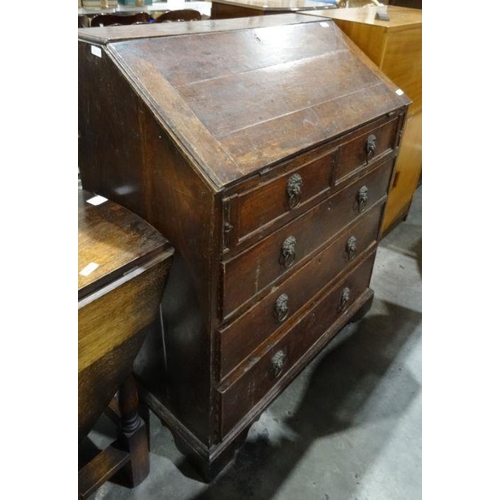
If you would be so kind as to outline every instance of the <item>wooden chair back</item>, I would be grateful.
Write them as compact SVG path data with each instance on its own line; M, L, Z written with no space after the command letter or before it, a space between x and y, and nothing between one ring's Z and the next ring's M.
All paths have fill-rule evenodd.
M167 22L174 21L184 21L201 20L201 13L193 9L182 9L176 10L168 11L160 15L154 22L157 23Z
M94 17L91 22L91 27L122 25L141 24L146 24L150 22L151 16L145 12L135 14L131 15L107 14L101 14Z

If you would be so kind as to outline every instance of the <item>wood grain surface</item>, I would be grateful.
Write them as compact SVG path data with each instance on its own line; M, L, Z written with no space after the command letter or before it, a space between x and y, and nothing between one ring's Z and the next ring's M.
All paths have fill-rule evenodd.
M317 22L306 25L296 24L246 30L197 34L187 39L177 36L121 42L110 47L109 54L129 77L166 127L183 143L200 167L200 172L218 189L283 158L355 128L357 124L373 120L382 114L396 110L408 102L406 96L398 96L358 59L346 43L341 31L331 22L326 28ZM164 112L170 106L177 114Z
M87 201L95 198L96 194L83 190L78 190L78 283L79 299L104 286L141 264L146 259L150 259L171 247L166 239L151 226L123 207L109 200L95 206ZM92 262L99 266L87 276L80 272Z

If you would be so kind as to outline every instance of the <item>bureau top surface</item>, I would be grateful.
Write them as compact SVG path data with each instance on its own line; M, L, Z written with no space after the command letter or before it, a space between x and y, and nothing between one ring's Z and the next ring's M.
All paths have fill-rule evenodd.
M397 87L389 82L332 21L306 16L307 22L298 22L297 14L281 15L281 22L270 26L261 24L223 31L218 30L216 21L212 21L214 31L178 34L176 30L171 36L109 41L105 51L173 139L184 151L191 163L215 190L219 190L262 169L351 130L384 114L409 104L409 99L396 93ZM150 26L135 26L147 30Z
M142 219L123 207L109 200L97 205L92 204L87 200L99 202L93 193L78 189L78 288L79 300L91 293L105 286L137 267L142 265L166 250L170 250L170 246L166 239L155 229Z
M390 21L383 21L375 18L377 10L377 7L373 5L364 7L341 9L315 11L314 15L319 15L338 20L358 23L381 27L389 31L394 31L404 29L409 29L422 26L422 10L395 6L388 6L387 9Z

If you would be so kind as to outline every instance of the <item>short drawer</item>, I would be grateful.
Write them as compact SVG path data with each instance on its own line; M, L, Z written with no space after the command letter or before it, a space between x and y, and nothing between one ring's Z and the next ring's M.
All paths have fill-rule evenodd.
M240 307L277 279L294 270L310 254L315 251L350 223L385 197L390 179L394 160L392 159L374 170L288 224L239 255L222 263L223 283L221 311L225 320Z
M274 288L259 302L227 327L219 331L220 380L226 376L247 357L278 328L287 328L287 325L294 321L303 306L316 294L330 283L342 272L355 265L364 252L376 244L384 203L380 202L361 217L347 230L342 232L335 241L293 274L279 286Z
M397 143L400 118L397 116L386 122L368 130L364 130L360 135L355 136L350 140L340 145L338 149L334 179L334 186L346 181L352 175L384 156L391 154L395 149Z
M329 292L280 339L270 344L268 349L259 357L251 358L247 365L243 365L239 371L218 389L220 401L220 432L222 438L277 385L289 383L292 379L287 377L287 373L296 364L331 325L345 315L346 319L356 312L349 307L369 288L375 253L373 252L333 289Z
M332 185L335 153L330 151L304 165L300 168L292 171L265 184L260 184L252 189L241 194L237 197L238 209L238 217L237 226L238 238L242 239L256 230L288 213L303 207L319 195L328 191Z

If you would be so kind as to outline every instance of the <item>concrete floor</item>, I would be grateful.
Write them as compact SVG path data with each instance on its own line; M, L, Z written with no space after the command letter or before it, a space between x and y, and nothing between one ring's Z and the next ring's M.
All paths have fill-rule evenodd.
M152 416L151 475L134 491L108 482L95 494L94 499L249 500L421 500L421 275L422 271L421 240L422 192L418 188L408 219L397 227L383 240L379 249L371 285L375 292L373 307L361 322L347 326L278 398L252 427L246 443L229 466L209 485L200 481L174 445L171 433Z

